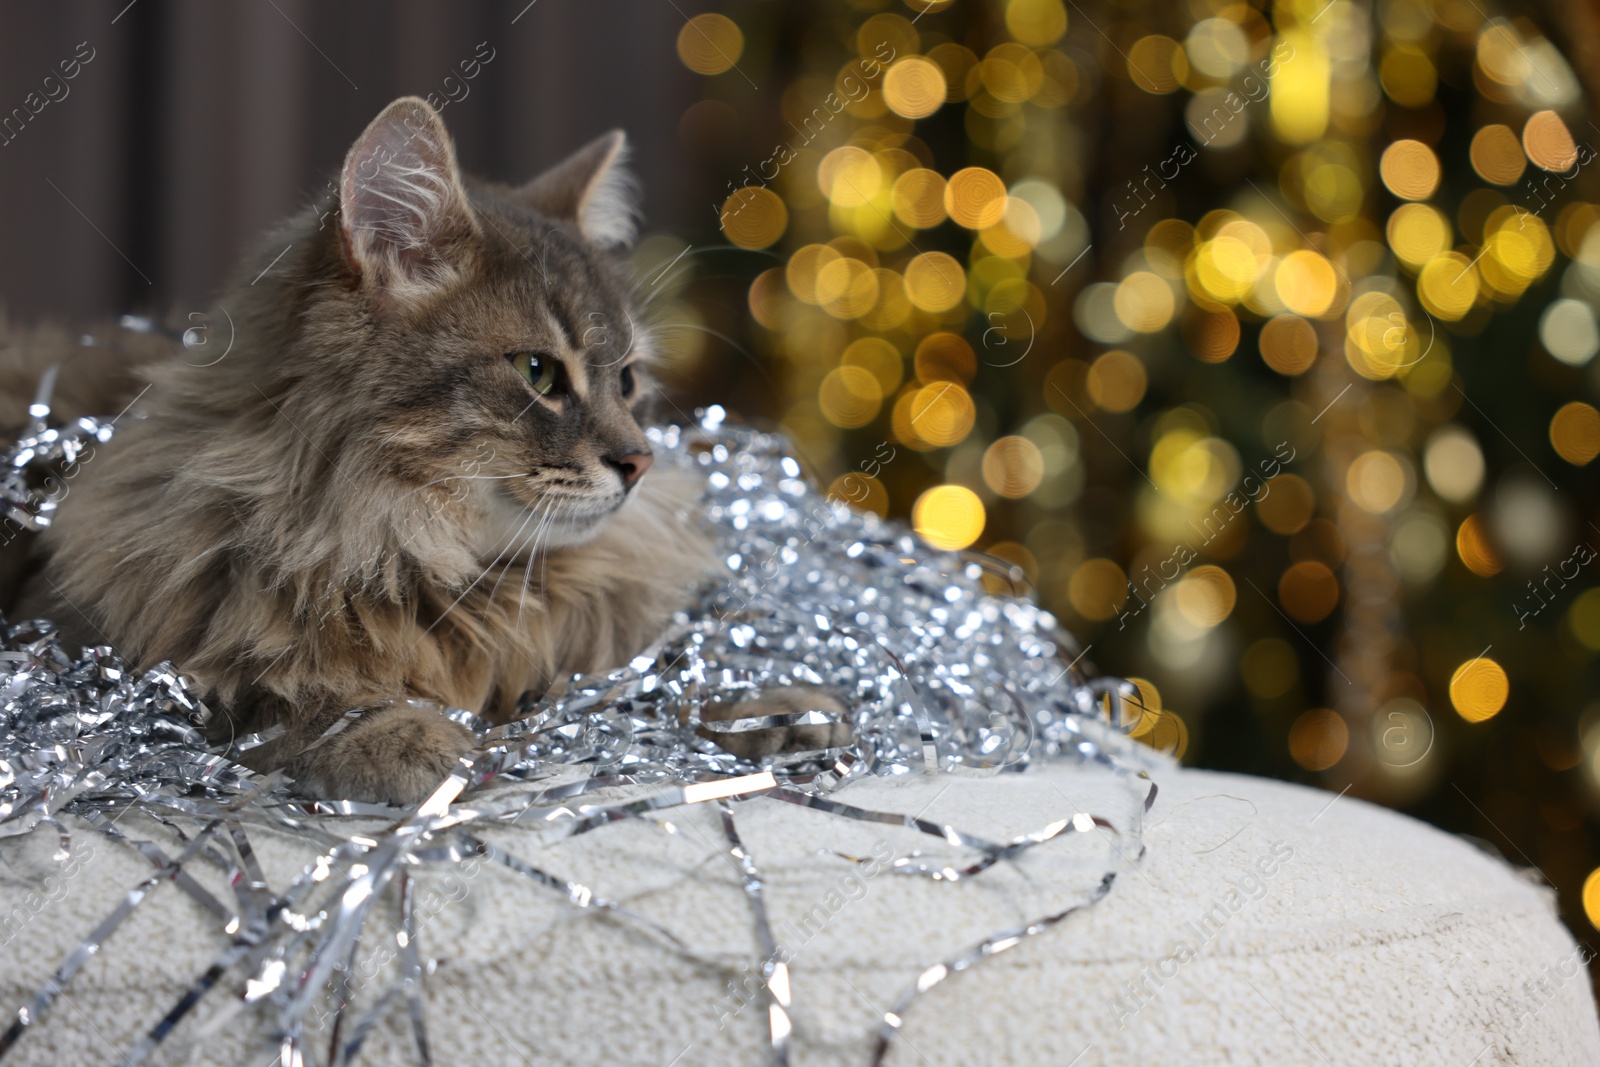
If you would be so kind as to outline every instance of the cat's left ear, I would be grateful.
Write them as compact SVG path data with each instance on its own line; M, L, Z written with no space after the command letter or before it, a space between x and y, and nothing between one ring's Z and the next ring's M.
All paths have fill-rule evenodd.
M625 165L629 147L623 130L613 130L575 152L565 160L518 188L515 193L536 210L551 217L575 222L583 236L600 247L610 248L630 245L635 235L638 209L636 183Z
M347 260L363 280L397 299L433 290L452 280L470 239L478 235L477 224L462 184L452 143L437 112L419 97L403 97L390 104L373 120L347 153L340 184L341 218Z

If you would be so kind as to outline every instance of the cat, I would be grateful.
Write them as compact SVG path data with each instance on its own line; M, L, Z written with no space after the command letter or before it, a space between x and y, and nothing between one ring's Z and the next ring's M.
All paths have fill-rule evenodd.
M612 131L527 183L514 187L464 177L440 117L423 99L404 97L386 107L351 146L333 188L270 236L220 300L235 326L233 345L220 360L186 360L181 348L137 368L146 386L108 444L83 466L41 542L43 566L22 599L92 644L111 644L139 665L170 659L199 681L217 716L214 740L282 724L283 736L246 754L255 768L284 767L306 794L409 805L425 798L476 745L471 732L408 697L477 711L494 723L512 719L524 694L539 695L564 674L617 667L648 646L718 567L713 539L697 507L702 485L692 473L655 462L640 423L659 391L651 370L655 349L621 253L633 239L636 211L623 133ZM720 711L719 718L815 708L843 716L828 693L799 687ZM841 742L839 727L800 727L783 736L725 741L743 756ZM362 714L324 737L354 707Z

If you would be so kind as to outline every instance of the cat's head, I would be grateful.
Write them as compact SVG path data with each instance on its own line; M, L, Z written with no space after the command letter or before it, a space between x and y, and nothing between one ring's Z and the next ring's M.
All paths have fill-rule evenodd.
M337 248L327 251L322 264L339 277L322 289L331 299L306 305L308 326L357 349L333 354L362 424L359 450L406 485L431 487L420 501L438 501L445 490L456 514L473 513L483 526L482 548L492 551L537 534L547 547L584 541L623 503L652 460L638 417L648 389L650 345L619 250L633 238L632 184L621 163L627 147L621 131L606 135L526 184L514 188L464 179L439 115L422 100L408 96L389 105L351 146L339 178Z

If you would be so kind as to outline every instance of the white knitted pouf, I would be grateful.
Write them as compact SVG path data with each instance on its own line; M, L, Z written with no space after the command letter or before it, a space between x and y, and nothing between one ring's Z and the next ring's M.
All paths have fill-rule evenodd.
M1090 896L1107 868L1119 871L1105 898L969 970L951 975L909 1004L887 1064L1342 1065L1592 1067L1600 1062L1600 1036L1584 953L1556 919L1551 892L1462 840L1356 799L1261 779L1176 769L1159 772L1160 795L1145 821L1144 845L1086 825L954 884L896 873L881 859L922 852L916 863L968 862L976 855L902 828L857 822L759 797L733 805L743 843L762 874L773 931L790 959L795 1067L868 1064L883 1014L928 966ZM682 939L687 953L630 919L577 910L563 895L492 862L446 876L418 868L417 943L433 965L423 984L433 1064L761 1064L770 1062L751 908L712 804L659 812L673 830L632 819L540 848L527 827L509 826L484 834L498 848L626 906ZM221 920L168 883L157 885L5 1060L22 1065L113 1063L160 1019L228 943ZM48 828L0 843L0 1001L18 1007L153 867L135 850L71 819L75 858L64 868L50 858L58 839ZM857 782L837 798L865 808L913 813L1000 841L1082 811L1129 811L1127 786L1068 764L986 779L935 777ZM268 1066L277 1060L269 1012L236 1009L241 978L230 973L156 1051L152 1062ZM404 997L393 999L354 1061L398 1065L418 1060ZM251 828L269 885L277 892L326 845ZM394 930L375 920L354 961L357 998L383 989L394 964ZM185 867L223 901L235 900L216 867L197 858ZM172 834L130 815L117 829L172 847Z

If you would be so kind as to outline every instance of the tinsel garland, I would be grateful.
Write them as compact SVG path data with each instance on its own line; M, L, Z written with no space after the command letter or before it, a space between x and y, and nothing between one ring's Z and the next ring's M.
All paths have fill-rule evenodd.
M130 809L194 822L194 832L174 835L173 854L150 842L132 842L156 868L61 964L0 1037L0 1058L50 1017L53 1001L159 880L168 879L223 922L217 957L122 1060L139 1063L195 1008L272 1011L285 1063L345 1062L384 1012L405 1004L421 1062L429 1062L419 938L400 938L400 976L361 1010L336 997L343 1015L332 1047L311 1042L305 1023L364 937L392 937L374 915L414 932L412 868L495 861L580 908L618 914L690 956L692 947L593 888L563 880L481 841L474 826L527 823L533 848L682 805L714 802L752 909L773 1062L789 1062L792 1003L787 971L766 916L759 863L738 837L737 807L759 799L808 806L840 818L903 826L941 841L946 856L901 855L891 869L904 876L960 883L1061 835L1095 831L1121 835L1120 858L1142 856L1140 817L1155 797L1152 754L1119 730L1128 683L1082 676L1073 646L1049 614L1025 599L988 592L983 561L933 550L904 528L825 497L809 484L780 436L725 425L721 409L709 408L695 427L650 430L658 456L704 473L704 509L717 534L726 571L654 646L617 671L566 679L509 724L492 727L464 709L440 709L476 732L482 747L416 809L300 798L281 774L259 775L235 761L272 732L209 747L199 727L211 716L193 683L167 662L137 673L109 646L69 655L47 620L4 623L0 652L0 837L53 829L63 862L72 850L66 814L126 842L114 823ZM913 816L863 809L840 799L851 782L873 775L998 774L1056 757L1098 766L1127 780L1138 816L1123 821L1072 811L1036 832L1002 843ZM795 683L825 687L850 709L851 745L743 761L703 735L831 721L821 711L722 722L702 719L706 707ZM53 512L50 479L66 476L85 449L112 441L113 425L93 418L52 430L43 391L32 424L0 462L0 508L28 528L47 527ZM995 934L952 958L934 962L882 1017L873 1063L881 1062L916 996L1103 898L1116 878L1110 863L1094 891L1068 909ZM267 888L250 842L251 827L288 828L325 842L329 823L351 817L388 819L387 831L350 833L279 893ZM184 872L190 863L214 863L229 873L238 900L222 901ZM605 788L603 803L582 800Z

